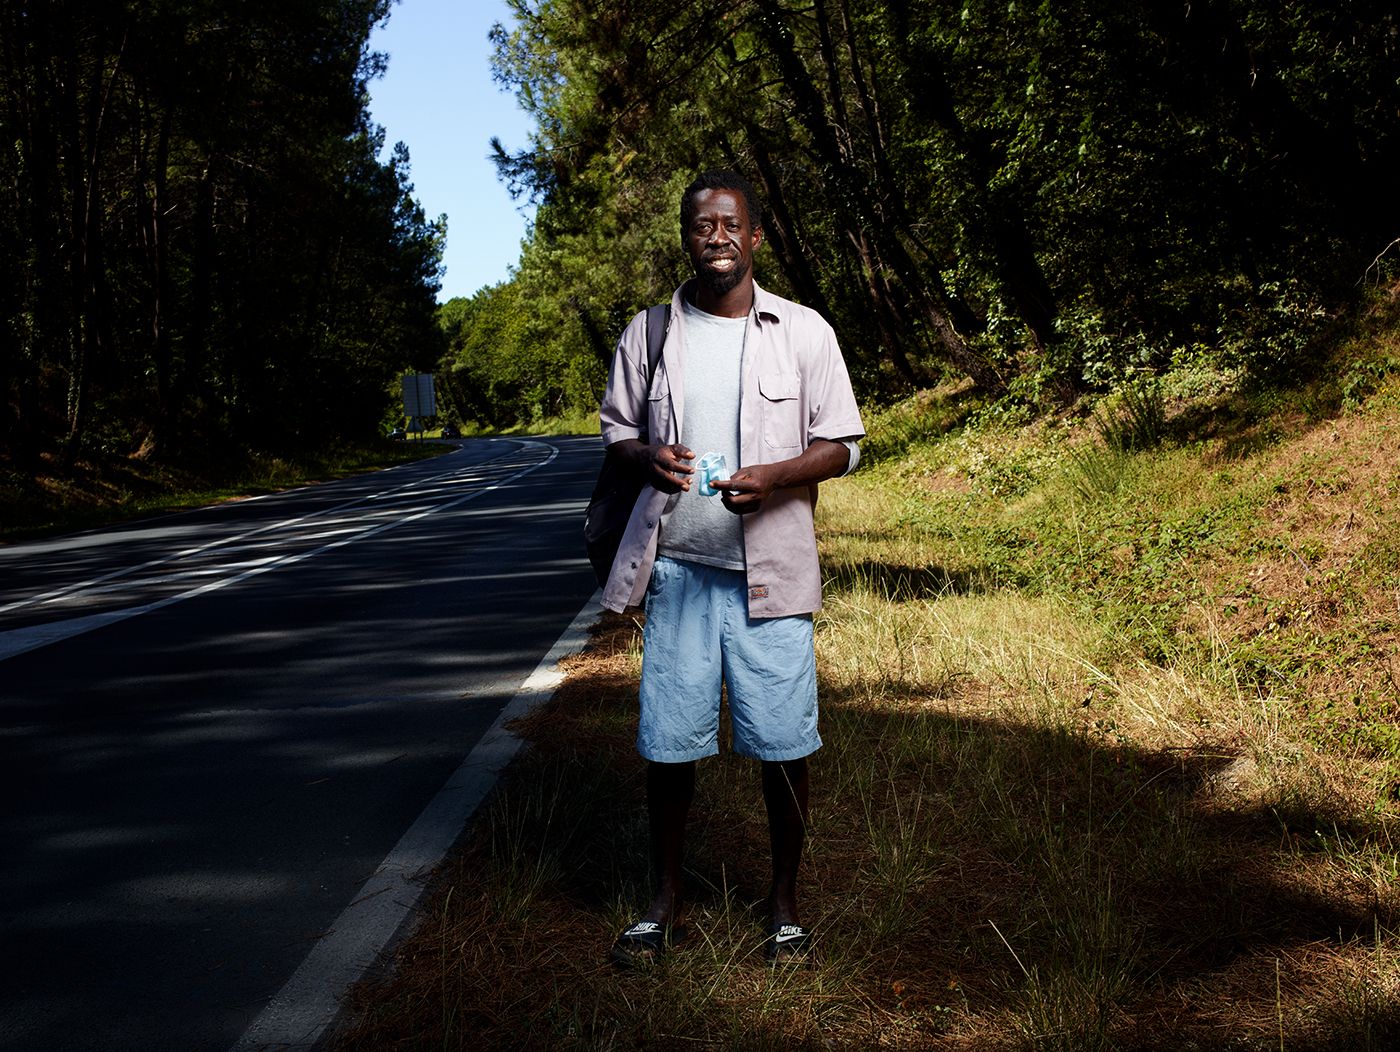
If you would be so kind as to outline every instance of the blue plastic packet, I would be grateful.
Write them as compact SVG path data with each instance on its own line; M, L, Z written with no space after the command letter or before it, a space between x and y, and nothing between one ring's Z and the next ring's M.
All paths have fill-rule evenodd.
M727 480L729 476L725 455L718 453L708 452L701 456L697 464L697 470L699 485L698 491L701 496L712 497L719 495L723 492L715 489L711 483L716 480Z

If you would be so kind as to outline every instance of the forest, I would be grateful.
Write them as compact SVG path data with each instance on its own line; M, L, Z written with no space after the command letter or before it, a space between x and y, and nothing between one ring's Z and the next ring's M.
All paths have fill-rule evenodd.
M493 142L500 178L538 213L509 280L437 305L446 219L428 220L414 198L406 146L380 161L383 133L367 117L367 87L386 61L367 46L372 27L391 15L392 0L293 0L232 5L214 0L8 2L0 11L0 182L1 455L12 477L65 472L87 456L173 462L246 451L301 450L379 435L395 413L394 375L436 369L446 414L482 428L525 427L550 416L586 421L596 409L614 340L635 311L667 297L687 273L675 219L681 190L699 169L733 167L752 179L765 201L758 281L821 312L835 326L861 397L874 406L941 382L968 380L990 397L1047 408L1197 359L1260 378L1306 371L1311 334L1397 273L1400 208L1391 185L1400 165L1400 21L1380 0L1020 3L1015 0L510 0L494 33L493 73L538 124L529 148L512 154Z
M386 60L368 49L370 30L389 15L390 0L282 0L233 4L211 0L9 0L0 9L0 243L0 391L0 455L12 479L71 471L76 463L106 455L175 462L261 451L292 451L378 436L393 405L392 380L406 368L430 369L444 350L435 315L446 222L427 220L412 195L408 150L401 144L381 163L382 131L369 122L367 86Z
M1391 5L1369 0L1132 0L1031 3L1002 0L510 0L514 23L495 29L494 72L539 124L529 148L513 154L494 143L499 174L517 196L538 203L537 220L510 280L443 305L438 318L450 346L440 384L462 418L500 427L596 406L614 339L636 310L667 298L686 273L676 220L680 192L698 170L727 166L748 175L764 197L766 245L755 262L759 283L818 310L835 326L861 397L880 404L938 382L970 380L989 396L1048 408L1198 359L1262 380L1307 370L1309 337L1395 271L1400 214L1392 184L1400 165L1400 24Z

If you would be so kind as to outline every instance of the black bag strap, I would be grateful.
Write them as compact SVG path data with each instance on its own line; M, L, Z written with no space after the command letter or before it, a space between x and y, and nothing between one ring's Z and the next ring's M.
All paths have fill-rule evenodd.
M666 331L669 326L671 311L670 303L647 308L646 330L648 354L648 393L660 359Z
M648 307L645 326L648 356L647 391L649 397L651 388L661 356L666 331L669 326L671 306L667 304ZM647 431L644 427L639 437L644 442L650 442Z

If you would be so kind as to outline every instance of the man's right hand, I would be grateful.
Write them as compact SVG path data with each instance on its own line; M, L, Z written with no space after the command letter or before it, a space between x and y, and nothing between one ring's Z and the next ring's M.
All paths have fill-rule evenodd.
M669 445L650 447L643 447L649 452L650 472L649 480L655 488L667 493L672 493L690 489L694 468L683 461L695 459L696 454L683 444L676 443Z
M648 472L648 481L657 489L668 494L690 489L694 468L685 462L696 458L692 450L680 443L657 446L648 445L636 439L627 439L610 445L609 450L624 457Z

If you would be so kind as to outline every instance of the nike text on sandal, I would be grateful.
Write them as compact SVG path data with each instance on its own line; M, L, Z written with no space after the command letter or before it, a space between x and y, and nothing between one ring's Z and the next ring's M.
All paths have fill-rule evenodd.
M614 964L625 967L649 963L660 957L665 950L681 942L685 936L685 927L670 928L657 922L641 921L621 933L617 938L610 952L610 959Z
M764 954L766 962L775 966L798 965L815 965L815 940L811 931L799 925L782 925L772 927L764 944Z

